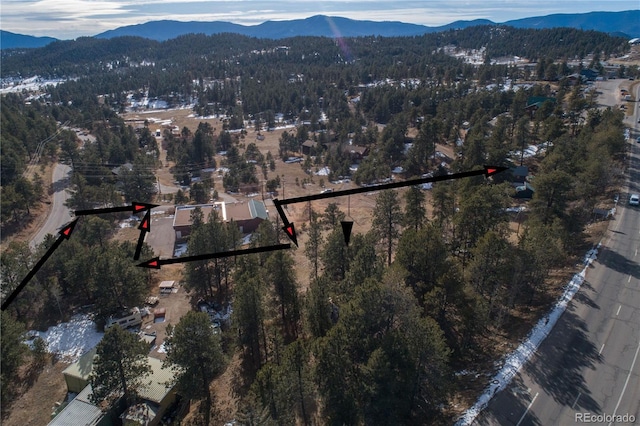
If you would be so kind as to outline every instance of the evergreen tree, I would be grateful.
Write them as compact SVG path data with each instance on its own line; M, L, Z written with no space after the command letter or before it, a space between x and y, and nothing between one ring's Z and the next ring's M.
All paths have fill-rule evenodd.
M204 409L205 424L209 424L212 401L210 386L211 381L223 370L223 358L219 336L213 332L211 323L206 313L190 311L182 317L175 327L167 333L169 337L165 340L167 354L164 365L172 367L177 373L175 379L182 395L189 399L204 399L204 403L200 407Z
M432 290L451 267L448 260L448 251L442 237L441 229L435 225L429 225L417 231L411 229L404 232L399 241L395 261L407 271L406 283L412 288L418 301L423 301L425 294Z
M345 214L341 211L336 203L330 203L326 208L323 215L323 221L325 225L328 229L332 230L338 226L345 218Z
M285 340L286 344L297 337L300 314L300 307L296 281L293 269L294 262L290 253L283 251L276 251L270 255L265 265L266 274L265 278L268 286L273 288L274 293L280 313L280 322Z
M127 404L131 405L135 400L137 391L143 384L144 378L150 374L151 370L147 360L148 349L145 343L134 334L122 329L118 324L108 328L97 347L93 365L93 369L89 378L92 388L91 401L98 405L106 401L110 405L123 394Z
M311 263L312 269L310 276L316 280L318 277L318 272L320 261L320 253L323 241L320 222L315 217L312 213L312 220L308 232L308 239L305 245L304 251L305 255Z
M415 231L422 227L426 219L426 210L424 206L424 195L418 186L411 186L405 194L405 198L406 204L404 216L403 218L404 226L413 228Z
M3 413L9 406L9 402L14 393L12 384L16 378L16 374L27 352L27 347L23 342L23 335L25 331L23 324L18 322L7 312L3 310L1 313L0 331L0 341L2 349L0 376L2 403Z
M237 331L238 344L242 350L243 369L252 378L263 364L263 355L266 359L266 337L264 333L264 287L258 277L258 262L254 259L246 258L240 260L235 276L234 307L232 321Z
M324 336L331 327L331 305L329 301L329 293L328 289L330 284L329 280L325 277L312 280L307 291L305 299L305 318L308 330L314 338L320 337Z
M123 309L141 305L147 294L149 275L145 272L130 262L136 249L132 242L119 243L111 241L102 248L97 248L91 270L95 300L99 316L105 318ZM146 259L154 256L148 245L143 245L141 257ZM106 277L110 277L109 285L105 285L100 281Z
M156 191L155 185L156 181L154 175L147 167L137 162L135 162L132 171L126 170L122 170L120 173L120 177L122 184L122 189L124 196L126 202L130 203L135 201L138 202L150 202Z
M376 200L376 205L374 210L372 228L375 232L383 246L387 256L387 264L391 266L392 252L400 235L399 226L402 220L402 215L397 198L396 191L387 190L380 193Z
M321 253L321 260L324 267L324 275L333 281L340 281L345 278L349 265L348 249L344 243L344 237L341 229L336 227L327 237L327 241Z

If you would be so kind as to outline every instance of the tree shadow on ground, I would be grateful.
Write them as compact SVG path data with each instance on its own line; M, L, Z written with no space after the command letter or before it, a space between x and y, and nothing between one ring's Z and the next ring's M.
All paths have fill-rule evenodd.
M573 408L595 413L601 413L601 406L591 397L591 393L584 379L582 371L586 368L594 369L597 363L603 362L596 347L586 334L587 328L585 322L574 313L566 310L555 326L552 333L540 346L533 360L525 365L524 371L559 404L571 407L575 403ZM576 404L576 395L582 394Z
M600 310L600 306L594 302L592 298L585 294L586 290L595 291L595 290L588 281L585 280L581 286L581 291L578 291L574 296L574 300L582 304L594 309Z
M526 410L533 397L525 384L524 384L520 375L516 375L512 381L508 388L496 394L486 409L481 413L473 424L475 425L486 426L498 424L503 425L514 425L519 422ZM521 424L522 426L527 425L544 426L538 417L532 412L528 412Z
M600 250L597 260L598 263L617 272L624 274L630 274L636 278L640 278L640 264L631 260L624 256L603 246Z
M68 176L64 178L52 183L51 186L51 194L63 191L70 186L71 180Z

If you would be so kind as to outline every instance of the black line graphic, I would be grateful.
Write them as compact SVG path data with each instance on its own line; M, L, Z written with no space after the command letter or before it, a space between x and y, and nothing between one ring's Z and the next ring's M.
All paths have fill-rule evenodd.
M63 227L59 232L59 236L57 239L40 260L36 264L22 281L4 301L1 306L1 310L4 311L12 302L49 258L62 242L65 239L69 239L69 238L78 220L76 219Z
M106 208L93 209L83 210L77 210L74 212L75 216L84 216L89 215L131 211L135 213L138 213L144 210L149 210L149 211L153 208L160 206L146 203L133 202L131 206L125 206Z
M138 260L140 256L141 251L145 236L147 232L150 232L151 215L151 211L149 208L138 228L141 232L137 243L136 250L134 256L134 260Z
M298 246L296 232L295 234L295 229L294 224L289 222L286 216L282 207L282 203L278 202L278 200L274 198L274 204L279 214L283 221L284 226L282 228L283 230L296 246Z
M285 205L343 196L404 187L434 182L458 179L475 176L484 175L488 177L508 169L507 167L497 166L486 166L485 164L484 169L439 176L422 178L405 181L369 186L327 193L317 194L281 200L275 199L273 201L276 208L285 225L284 230L297 246L297 240L293 223L289 222L282 208Z
M273 246L253 248L239 250L229 251L175 258L167 259L160 259L156 257L135 266L155 269L160 269L162 265L191 262L194 261L228 257L250 254L267 252L287 249L291 249L291 244L282 244Z

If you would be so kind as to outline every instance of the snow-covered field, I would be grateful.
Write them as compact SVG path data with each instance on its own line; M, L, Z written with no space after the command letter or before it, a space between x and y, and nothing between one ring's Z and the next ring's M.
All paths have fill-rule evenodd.
M506 388L517 373L536 351L552 329L584 281L587 270L593 261L597 259L598 246L587 253L584 259L585 266L581 272L575 275L565 288L563 294L549 313L540 319L527 338L515 351L506 356L503 366L495 376L473 406L467 410L461 418L456 422L455 426L464 426L471 425L479 413L485 408L496 393Z
M69 322L50 327L46 332L34 331L29 331L27 334L31 340L27 340L27 344L32 343L34 338L38 336L42 338L47 344L48 351L69 362L74 362L82 355L90 350L98 344L104 333L96 331L96 325L88 314L74 316Z
M33 92L41 90L49 85L55 86L66 81L61 79L50 79L52 80L43 79L37 75L29 78L20 80L15 80L11 82L7 82L3 81L0 90L0 94L15 93L21 93L22 91Z

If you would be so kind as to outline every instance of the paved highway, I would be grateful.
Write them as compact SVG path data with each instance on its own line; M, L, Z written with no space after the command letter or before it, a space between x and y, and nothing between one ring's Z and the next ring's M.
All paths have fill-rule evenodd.
M635 113L624 121L632 128L630 141L631 149L628 192L621 196L617 215L602 243L598 258L578 293L538 351L516 376L509 387L495 396L487 408L479 415L474 425L564 425L586 423L604 425L640 424L640 208L627 206L628 193L640 193L640 145L634 141L639 135L637 122L639 117L638 106L634 105Z
M52 177L53 197L51 211L44 225L30 242L30 247L33 248L43 241L47 234L56 234L61 227L72 220L71 212L64 204L69 197L69 195L66 190L70 184L70 176L71 168L63 164L57 164L54 169Z

